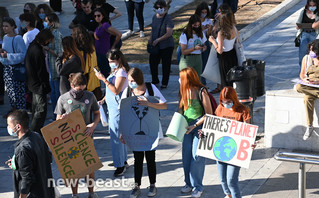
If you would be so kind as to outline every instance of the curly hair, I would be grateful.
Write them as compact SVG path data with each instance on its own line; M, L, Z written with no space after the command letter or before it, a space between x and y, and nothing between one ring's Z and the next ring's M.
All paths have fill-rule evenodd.
M94 52L94 41L92 35L89 34L84 26L80 24L76 24L72 29L72 36L74 39L77 45L78 49L84 52L85 53L90 54Z

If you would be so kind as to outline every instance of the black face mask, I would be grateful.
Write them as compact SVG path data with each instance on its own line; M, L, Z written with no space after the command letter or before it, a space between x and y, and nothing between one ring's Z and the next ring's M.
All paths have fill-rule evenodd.
M196 32L201 31L201 27L193 27L192 29Z
M84 90L78 90L78 91L72 88L71 87L70 91L69 91L72 97L77 100L81 99L84 93Z
M23 13L30 13L30 11L26 9L22 10L25 12Z

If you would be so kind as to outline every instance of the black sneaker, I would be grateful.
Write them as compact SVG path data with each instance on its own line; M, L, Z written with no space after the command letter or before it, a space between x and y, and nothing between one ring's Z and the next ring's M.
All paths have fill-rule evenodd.
M139 196L141 193L141 191L139 187L137 186L135 186L130 195L130 198L135 198L139 197Z
M115 170L114 175L114 177L118 177L123 175L125 173L126 169L126 168L124 165L123 167L119 167Z
M148 187L149 191L147 196L150 197L154 197L157 193L157 187L156 189L155 185L151 185Z
M128 161L125 161L124 164L125 167L128 168L129 168L130 165L126 162Z

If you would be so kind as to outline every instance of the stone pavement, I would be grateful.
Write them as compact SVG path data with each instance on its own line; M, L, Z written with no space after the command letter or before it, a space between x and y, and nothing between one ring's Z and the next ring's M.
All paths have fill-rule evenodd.
M288 10L269 24L250 37L244 42L245 52L247 57L266 61L265 82L266 90L280 89L284 86L285 88L294 86L288 81L298 75L299 70L298 61L298 48L294 48L295 22L299 14L300 9L304 6L306 0L303 0ZM273 198L298 197L298 182L297 178L298 164L276 161L272 156L279 150L272 148L264 148L262 140L254 152L249 169L241 169L239 181L243 197L264 198ZM190 194L184 195L180 193L180 188L184 185L184 181L181 157L181 143L176 142L168 138L162 139L156 152L157 170L157 180L158 194L156 197L168 198L183 197L190 197ZM104 166L100 170L96 171L96 179L103 179L104 183L96 189L97 193L100 197L128 197L131 189L130 185L134 182L133 157L130 151L128 163L131 165L126 172L124 177L119 180L113 178L114 168L107 165L111 162L110 138L100 125L95 137L95 146L98 153ZM0 117L0 197L13 197L11 171L4 163L13 152L13 145L16 139L9 137L6 131L6 120ZM177 98L177 92L179 88L178 79L177 75L172 75L167 89L162 91L168 102L168 110L161 111L161 119L164 133L165 132L172 115L176 111L178 103ZM202 197L210 198L213 197L220 198L224 197L220 184L215 162L208 159L205 172L204 183L205 189ZM318 178L319 167L312 165L306 165L308 179L307 192L307 197L319 197L317 177ZM265 106L265 97L261 97L256 100L254 110L254 123L260 126L259 134L263 135L264 116ZM146 188L149 184L145 164L142 182L142 197L146 197L147 192ZM145 73L146 82L151 80L147 65L143 65L131 64L131 66L138 66L142 68ZM70 188L62 187L58 187L64 197L71 197L71 192ZM6 104L0 107L1 115L10 109L7 99ZM55 163L52 164L54 178L57 179L60 177ZM79 189L80 197L87 197L87 189L83 187ZM215 88L216 84L208 83L208 87ZM172 71L176 74L176 65ZM118 183L122 181L120 188ZM49 112L48 118L51 117Z

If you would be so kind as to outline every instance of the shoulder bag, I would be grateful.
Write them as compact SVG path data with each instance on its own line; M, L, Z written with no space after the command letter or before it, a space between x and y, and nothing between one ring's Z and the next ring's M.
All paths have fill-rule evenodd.
M13 78L16 81L26 81L26 69L24 64L20 63L14 65L10 65L12 66ZM12 44L13 53L15 53L14 44L14 38L16 37L13 37Z
M154 46L153 45L148 43L147 46L147 52L151 54L158 54L160 49L158 44ZM166 16L166 14L165 14L162 20L160 25L158 34L157 38L159 38L161 30L162 25L164 20Z

